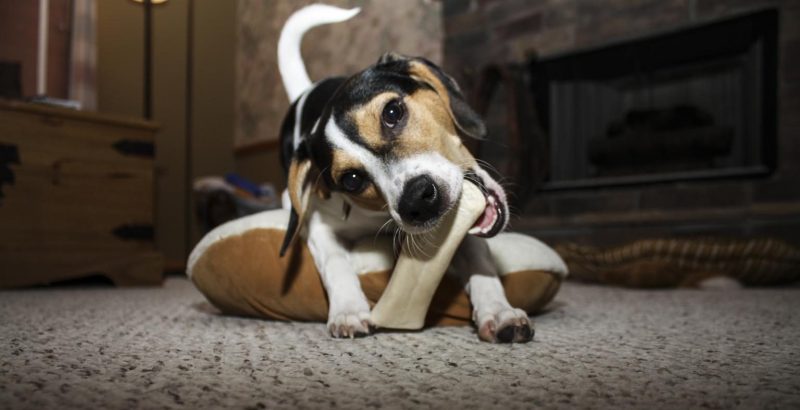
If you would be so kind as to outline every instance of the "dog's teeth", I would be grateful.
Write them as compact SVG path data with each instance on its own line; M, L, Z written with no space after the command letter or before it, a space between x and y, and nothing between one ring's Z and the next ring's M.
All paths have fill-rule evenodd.
M482 231L481 230L479 226L476 226L472 228L468 231L469 234L473 234L473 235L478 233Z
M494 227L496 223L498 218L497 214L495 214L492 219L491 223L487 224L486 227L483 228L479 231L484 234L488 234L490 230Z

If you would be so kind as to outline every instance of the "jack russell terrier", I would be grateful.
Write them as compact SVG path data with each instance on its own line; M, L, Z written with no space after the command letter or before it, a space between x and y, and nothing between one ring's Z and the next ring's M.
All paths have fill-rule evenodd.
M391 53L385 54L373 65L349 77L328 78L311 84L299 50L303 34L315 26L348 20L358 13L360 9L347 10L325 5L312 5L297 11L285 23L278 44L279 68L285 88L292 103L280 130L281 160L288 176L284 205L291 208L290 219L281 252L282 257L302 230L329 298L328 328L333 338L367 336L373 327L370 321L370 306L348 257L348 244L361 238L374 236L387 229L403 235L408 247L425 240L425 236L459 200L464 178L474 182L485 195L487 207L456 252L447 273L461 280L473 306L473 317L480 339L492 342L528 342L535 333L526 312L509 304L485 239L501 232L507 225L509 212L505 191L481 166L462 143L462 137L484 138L487 130L480 118L467 104L455 81L433 63L421 57L410 58Z

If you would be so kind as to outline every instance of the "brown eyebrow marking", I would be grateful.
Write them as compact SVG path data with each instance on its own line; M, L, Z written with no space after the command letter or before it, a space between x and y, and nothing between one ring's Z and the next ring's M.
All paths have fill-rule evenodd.
M354 125L360 139L359 143L380 157L387 155L396 158L404 158L427 152L437 152L450 161L466 169L473 165L475 160L461 142L450 107L450 95L444 84L430 68L420 62L411 62L408 75L424 86L407 95L402 96L406 113L407 121L402 129L391 139L385 138L382 131L381 114L384 107L390 100L401 97L397 92L387 91L373 96L368 102L357 107L347 114ZM337 167L343 172L347 169L342 165ZM341 175L333 174L336 179Z
M332 158L330 168L330 174L334 182L338 184L339 179L345 171L353 169L358 170L363 170L364 168L363 164L354 157L345 151L337 148L332 149Z
M383 138L381 122L381 114L385 105L391 100L402 96L394 92L384 92L375 96L367 103L357 107L350 113L350 117L356 126L356 129L364 143L374 152L382 152L390 142Z
M449 112L450 109L450 95L447 89L436 74L432 72L430 68L423 63L416 61L411 61L409 65L409 75L414 78L428 85L434 92L440 96Z
M402 158L425 152L437 152L455 163L459 163L462 155L458 147L454 146L453 136L458 136L455 127L448 110L444 106L443 99L435 91L428 89L421 89L405 98L409 120L402 132L395 141L392 151L393 156Z

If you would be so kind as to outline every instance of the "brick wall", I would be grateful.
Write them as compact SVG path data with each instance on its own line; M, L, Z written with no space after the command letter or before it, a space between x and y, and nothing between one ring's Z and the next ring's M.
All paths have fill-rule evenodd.
M760 178L675 182L614 188L536 193L518 207L512 228L532 233L552 243L567 241L600 244L620 243L643 237L680 235L775 236L800 245L800 23L800 0L534 0L444 0L443 7L445 37L444 66L467 90L474 86L477 70L489 63L526 61L532 56L547 57L726 18L765 8L776 8L780 11L778 93L778 162L776 171L768 177ZM492 124L502 123L500 106L490 112L487 122ZM489 127L502 133L502 127Z

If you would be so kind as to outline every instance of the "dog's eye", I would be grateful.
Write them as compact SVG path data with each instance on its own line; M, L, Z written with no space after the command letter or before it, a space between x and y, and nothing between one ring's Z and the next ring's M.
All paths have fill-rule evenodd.
M387 103L382 112L382 120L383 124L389 128L394 128L402 119L405 113L404 108L402 104L399 100L392 100L388 103Z
M366 185L366 179L364 175L359 171L355 170L349 170L342 175L340 180L340 184L344 190L350 193L357 193L363 190Z

